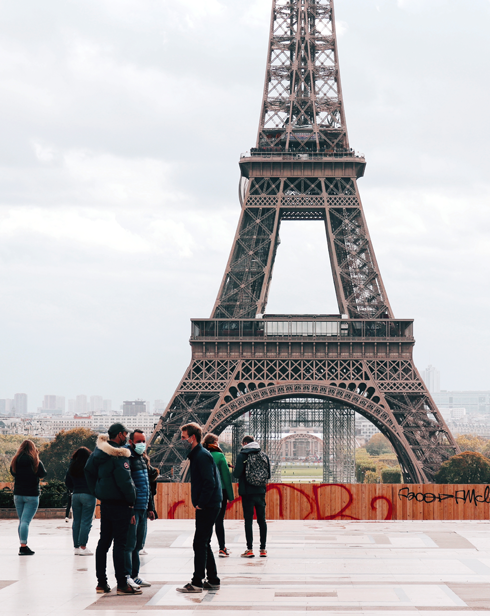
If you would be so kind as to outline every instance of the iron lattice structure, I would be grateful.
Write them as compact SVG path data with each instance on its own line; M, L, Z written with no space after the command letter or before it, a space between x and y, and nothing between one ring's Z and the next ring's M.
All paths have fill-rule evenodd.
M189 421L199 421L207 431L219 432L249 410L283 398L316 398L334 401L357 411L375 424L390 440L397 453L406 482L429 483L443 461L460 451L413 363L413 321L394 319L372 246L357 185L365 170L365 158L349 147L339 69L333 0L273 0L267 69L256 147L240 157L240 198L242 209L235 238L211 319L193 321L191 335L192 361L150 440L152 457L168 480L180 479L183 457L179 445L179 426ZM339 315L264 315L278 242L280 225L285 220L323 220L339 309Z
M318 429L323 435L323 482L328 483L353 483L355 479L355 414L353 410L336 402L325 399L303 398L286 398L263 403L251 408L248 417L248 424L245 429L256 437L262 448L270 457L273 482L280 482L281 444L287 430L293 428Z

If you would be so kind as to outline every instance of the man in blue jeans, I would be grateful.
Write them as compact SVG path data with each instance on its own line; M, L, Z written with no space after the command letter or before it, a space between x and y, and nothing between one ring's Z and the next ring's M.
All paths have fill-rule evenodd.
M147 528L147 519L155 520L155 510L153 497L150 487L150 470L159 473L150 466L148 458L145 454L146 448L146 437L142 430L136 429L130 434L128 447L131 453L130 462L131 476L136 488L136 499L126 541L125 564L127 580L129 585L139 587L148 587L152 585L139 576L140 562L139 553L143 546Z
M201 446L202 428L196 423L190 423L181 427L181 443L187 452L190 463L191 487L191 497L192 503L195 508L195 532L193 544L194 556L194 572L191 582L176 590L179 592L186 593L202 593L203 589L216 590L220 588L220 580L217 574L216 564L210 544L215 522L221 508L222 496L222 488L218 470L211 454Z

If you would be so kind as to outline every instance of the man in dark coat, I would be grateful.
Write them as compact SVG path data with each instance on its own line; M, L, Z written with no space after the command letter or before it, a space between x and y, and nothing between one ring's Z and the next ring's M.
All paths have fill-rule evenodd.
M96 593L107 593L112 590L108 584L106 569L108 551L113 541L113 557L118 595L142 594L142 590L128 585L125 569L125 549L128 530L136 497L136 489L131 477L129 459L131 452L125 447L129 431L121 424L117 423L108 428L108 436L99 435L96 448L87 461L85 468L85 475L91 493L100 500L100 537L96 552L96 573L98 582Z
M255 556L253 550L253 518L255 510L260 533L260 557L267 557L266 542L267 538L266 507L265 495L266 493L266 482L261 485L253 485L247 481L246 468L250 456L260 455L263 457L265 466L265 474L269 480L271 476L269 459L266 454L262 452L259 444L255 441L254 437L246 435L242 440L242 448L237 457L236 465L233 471L233 476L239 479L239 494L242 498L242 502L247 548L241 556L245 558L252 558Z
M220 580L217 574L216 562L210 544L215 522L221 508L222 494L222 488L218 470L211 454L201 446L202 428L196 423L189 423L181 427L181 440L182 444L188 452L188 458L190 462L191 486L191 495L192 503L195 508L195 532L193 544L194 554L194 572L191 582L180 588L176 590L185 593L201 593L203 589L220 589Z

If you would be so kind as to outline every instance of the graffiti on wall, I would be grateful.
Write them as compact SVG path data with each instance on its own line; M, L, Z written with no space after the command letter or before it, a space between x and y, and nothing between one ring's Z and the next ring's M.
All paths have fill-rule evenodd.
M490 486L486 486L482 494L477 492L475 488L471 489L466 489L456 490L452 493L448 493L416 492L412 491L407 487L400 489L398 495L399 499L406 499L409 501L413 500L429 504L436 502L442 502L446 500L453 499L458 504L473 504L476 506L479 504L490 504Z
M448 520L469 519L488 520L490 516L490 485L446 485L358 484L294 484L272 483L266 487L267 517L271 520L401 520ZM158 510L160 517L171 519L194 518L194 509L190 502L190 484L158 484ZM241 498L237 497L227 505L227 519L242 519L242 509Z
M354 502L354 496L349 486L342 484L308 484L307 490L299 485L289 484L279 484L273 483L267 485L266 498L275 495L277 499L278 509L278 519L290 519L285 510L285 501L294 501L296 507L305 512L297 519L310 520L328 520L341 519L360 520L361 518L351 515L350 510ZM393 506L392 502L386 495L372 496L369 507L378 515L378 507L384 507L384 515L381 519L388 520L392 519ZM182 499L171 504L167 511L167 519L175 519L179 508L186 506L186 501ZM241 496L227 503L227 511L232 512L237 506L241 507ZM331 505L333 500L340 502L337 510L326 513L326 504ZM340 494L335 494L335 499L330 498L334 490L340 490Z

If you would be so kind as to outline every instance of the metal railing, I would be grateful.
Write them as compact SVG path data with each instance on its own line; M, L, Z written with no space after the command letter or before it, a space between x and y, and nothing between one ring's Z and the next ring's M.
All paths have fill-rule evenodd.
M272 158L282 160L311 160L318 159L322 160L335 158L336 159L350 158L363 159L365 158L364 154L353 150L344 151L322 152L294 152L270 151L261 149L259 150L244 152L240 154L240 159L249 158Z

